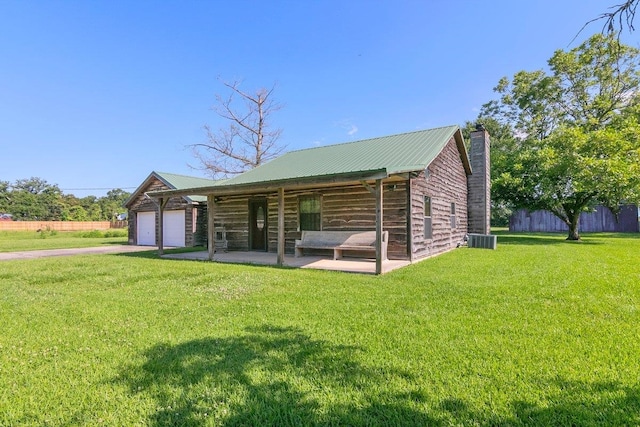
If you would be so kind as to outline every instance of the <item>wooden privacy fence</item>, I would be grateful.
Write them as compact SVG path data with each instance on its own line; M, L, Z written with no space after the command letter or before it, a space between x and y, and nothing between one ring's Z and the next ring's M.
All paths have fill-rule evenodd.
M114 228L123 228L127 226L127 221L116 221L112 222L106 221L0 221L0 231L33 231L44 230L67 231L80 231L103 230Z
M639 232L638 211L638 207L634 205L625 205L621 207L620 212L617 219L608 208L601 206L597 206L594 212L585 212L580 215L579 231L584 232ZM568 231L568 226L557 217L548 211L536 211L530 212L524 209L515 212L510 219L510 231L525 232L564 232Z

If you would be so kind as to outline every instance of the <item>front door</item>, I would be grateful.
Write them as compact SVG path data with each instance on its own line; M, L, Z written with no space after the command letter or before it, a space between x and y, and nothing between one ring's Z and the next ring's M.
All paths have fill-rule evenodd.
M254 199L249 201L249 246L250 250L261 251L267 251L267 229L268 231L267 222L267 199Z

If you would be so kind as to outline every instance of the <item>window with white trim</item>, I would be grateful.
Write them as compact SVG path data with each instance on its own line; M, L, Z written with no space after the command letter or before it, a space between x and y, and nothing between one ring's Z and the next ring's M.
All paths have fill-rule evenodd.
M431 200L430 196L424 196L424 239L432 239L432 211Z

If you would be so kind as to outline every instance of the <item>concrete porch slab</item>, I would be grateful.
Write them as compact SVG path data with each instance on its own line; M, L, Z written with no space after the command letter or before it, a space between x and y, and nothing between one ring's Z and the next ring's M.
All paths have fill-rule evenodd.
M371 259L355 258L344 258L340 260L335 260L326 257L312 256L307 256L296 258L292 256L285 256L284 265L288 267L328 270L357 273L370 274L375 274L375 260ZM233 263L263 265L277 265L277 256L275 253L257 252L245 252L234 251L230 252L215 253L213 261L224 263ZM208 252L204 251L198 252L189 252L173 254L166 254L161 257L171 259L193 260L208 261ZM382 266L383 274L405 266L410 265L410 261L396 260L385 260Z

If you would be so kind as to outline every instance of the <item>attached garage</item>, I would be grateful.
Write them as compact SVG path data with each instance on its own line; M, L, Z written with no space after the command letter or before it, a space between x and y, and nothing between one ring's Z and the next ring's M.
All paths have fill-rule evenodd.
M144 246L155 246L156 244L155 227L156 223L155 216L155 212L138 212L136 216L137 230L137 244Z
M211 185L214 181L208 179L158 172L153 171L136 190L125 204L129 215L129 244L152 246L157 246L157 233L159 233L159 203L146 195L147 192L160 190L190 188L201 186ZM189 197L185 196L177 196L165 201L163 205L163 246L172 247L188 247L206 244L206 197L198 196Z

